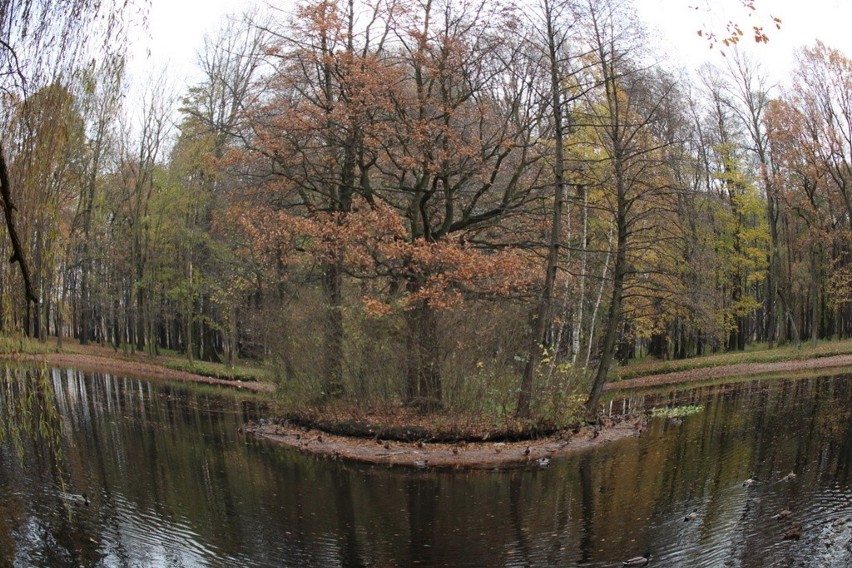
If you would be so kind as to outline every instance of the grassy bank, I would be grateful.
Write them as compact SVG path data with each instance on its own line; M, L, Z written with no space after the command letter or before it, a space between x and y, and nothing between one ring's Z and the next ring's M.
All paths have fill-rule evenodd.
M45 343L21 336L17 337L13 336L0 335L0 355L11 356L18 354L37 355L56 352L54 345L45 342Z
M680 360L660 360L648 358L631 362L627 365L615 369L612 379L618 381L653 375L747 363L767 363L815 359L832 356L852 354L852 339L821 341L814 347L809 343L800 346L786 345L770 349L764 344L757 344L742 352L727 352Z
M188 362L188 360L169 357L161 359L161 364L167 368L224 380L271 382L272 378L271 373L266 369L257 365L237 364L232 368L224 364L201 361Z
M62 349L59 349L55 338L50 338L44 342L20 336L0 336L0 355L10 359L19 356L32 356L56 354L78 355L88 357L96 357L154 365L173 370L228 381L243 381L272 382L272 376L268 369L255 362L238 361L232 368L225 364L202 361L188 361L184 356L174 353L165 353L155 356L151 356L143 352L132 352L96 344L81 345L75 340L65 340Z

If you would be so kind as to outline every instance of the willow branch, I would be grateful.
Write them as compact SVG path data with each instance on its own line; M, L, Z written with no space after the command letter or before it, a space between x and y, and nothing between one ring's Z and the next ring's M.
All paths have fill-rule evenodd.
M13 214L14 206L11 199L11 188L7 166L2 144L0 144L0 191L7 229L12 245L13 253L9 260L10 263L18 263L23 277L26 297L30 301L36 304L38 303L38 299L34 292L31 282L29 271L25 259L23 251L14 221Z

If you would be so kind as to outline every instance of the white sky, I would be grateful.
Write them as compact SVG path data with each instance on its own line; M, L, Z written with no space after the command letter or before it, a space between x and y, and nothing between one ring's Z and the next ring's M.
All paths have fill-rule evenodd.
M140 32L133 42L131 49L132 60L130 65L131 81L135 83L144 82L152 76L157 76L162 69L166 68L171 79L179 88L183 88L196 72L196 54L202 49L204 34L213 35L223 26L227 14L238 15L254 4L254 0L150 0L149 25L147 32Z
M708 42L697 36L698 30L706 25L723 34L727 21L736 20L745 34L739 46L756 60L775 82L786 83L791 70L795 67L795 51L804 46L812 46L818 38L828 46L838 49L852 58L852 0L756 0L758 11L753 15L741 5L740 0L635 0L640 12L648 23L649 28L656 28L661 38L661 47L676 62L687 68L697 68L703 60L719 61L718 47L710 51ZM752 25L762 25L771 39L765 44L755 44L751 33ZM781 29L777 30L772 26L770 15L782 19Z
M673 61L688 68L698 67L704 60L721 61L718 49L710 50L707 41L697 36L696 31L706 26L723 33L726 21L733 19L740 23L746 34L740 45L759 61L774 81L784 82L794 64L794 50L804 45L812 45L817 38L852 57L852 0L756 0L759 11L753 18L742 7L739 0L635 0L640 16L645 18L651 31L657 29L660 39L656 47L669 55ZM204 34L214 34L223 23L226 14L239 14L256 0L151 0L149 37L140 37L136 42L131 70L137 84L146 80L167 65L171 82L182 92L188 80L194 82L196 54L201 48ZM765 27L770 36L769 44L755 45L749 34L753 20ZM769 15L781 18L783 22L781 31L771 28ZM295 0L271 0L274 5L292 6ZM146 49L151 51L150 58L146 57Z

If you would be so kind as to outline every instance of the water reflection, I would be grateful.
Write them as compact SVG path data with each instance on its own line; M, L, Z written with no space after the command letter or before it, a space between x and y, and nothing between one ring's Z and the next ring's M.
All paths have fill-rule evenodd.
M707 387L664 396L647 395L615 405L704 404L704 411L677 421L658 419L640 439L622 441L538 468L498 472L436 472L360 466L318 459L243 438L238 426L261 411L254 404L136 380L56 370L49 375L62 432L62 466L35 440L23 444L20 456L7 437L0 450L0 566L612 566L648 550L655 552L654 566L847 566L852 564L852 415L852 380L844 377L791 381L752 382L738 387ZM803 532L799 541L780 538L790 522L771 518L786 507ZM5 405L23 378L7 371L1 401ZM61 493L89 496L90 506L63 498ZM741 484L749 476L760 482L748 488ZM791 470L797 474L794 481L781 481ZM683 520L694 509L698 514L694 520Z

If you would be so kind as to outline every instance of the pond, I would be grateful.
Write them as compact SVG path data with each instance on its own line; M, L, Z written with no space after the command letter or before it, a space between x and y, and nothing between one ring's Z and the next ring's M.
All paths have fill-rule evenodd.
M16 367L0 370L0 407L5 435L0 450L0 566L581 566L620 566L623 559L653 551L653 567L851 566L852 557L852 378L841 376L806 379L753 381L739 385L695 388L672 395L643 395L611 406L701 405L702 410L682 418L654 418L642 435L551 462L550 467L489 471L421 471L329 461L253 440L240 433L240 425L262 412L254 402L159 383L65 370L42 371L42 386ZM22 400L34 400L53 397L55 414L24 414ZM801 538L784 540L782 534L798 525ZM785 508L793 513L786 520L772 518ZM9 421L31 421L25 429Z

